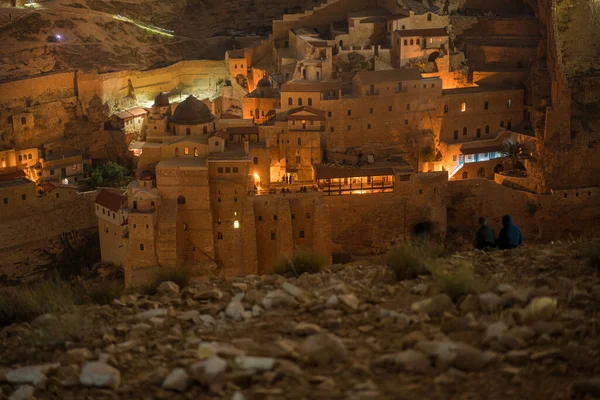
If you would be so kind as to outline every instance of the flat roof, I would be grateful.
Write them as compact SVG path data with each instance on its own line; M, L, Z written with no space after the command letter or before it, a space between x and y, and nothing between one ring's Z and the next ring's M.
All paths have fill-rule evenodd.
M226 147L225 151L220 153L214 153L210 155L207 160L208 162L229 161L251 161L252 157L246 153L243 145L231 145Z
M403 68L401 69L395 69L383 71L366 71L357 73L356 76L363 84L371 84L387 82L393 82L409 80L421 80L423 79L421 74L417 68Z
M14 187L30 185L35 185L35 183L25 178L15 178L17 179L4 180L0 180L0 186L1 188Z
M281 92L317 92L325 90L342 90L342 81L330 81L328 82L314 82L306 83L294 82L283 84L280 89Z
M495 91L524 91L524 89L515 86L511 86L493 85L482 85L482 86L451 89L446 89L442 90L442 94L446 96L449 95L458 95L472 93L497 92Z
M427 37L440 37L449 35L446 28L430 28L428 29L416 29L398 30L394 31L401 37L420 37L418 36Z
M167 159L162 160L157 164L156 169L163 168L197 168L206 169L206 161L204 158L196 157L185 156L183 157L179 157Z
M343 178L377 176L384 176L395 175L396 171L395 168L407 169L403 172L412 172L412 169L409 170L402 166L389 163L379 165L375 164L371 165L367 164L360 167L350 166L339 166L328 164L317 164L313 165L315 172L315 179L324 179Z

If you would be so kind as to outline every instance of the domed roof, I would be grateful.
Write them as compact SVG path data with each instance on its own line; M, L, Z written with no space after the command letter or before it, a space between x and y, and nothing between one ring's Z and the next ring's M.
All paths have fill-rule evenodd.
M258 87L271 87L271 83L267 76L265 76L260 80L258 81L257 86Z
M145 170L140 173L139 180L147 181L152 180L154 179L154 175L152 172L148 170Z
M155 98L154 102L153 107L163 107L168 106L170 105L168 93L166 92L162 92Z
M208 107L204 103L191 95L177 106L172 117L172 123L183 125L194 125L206 123L213 121L214 117Z

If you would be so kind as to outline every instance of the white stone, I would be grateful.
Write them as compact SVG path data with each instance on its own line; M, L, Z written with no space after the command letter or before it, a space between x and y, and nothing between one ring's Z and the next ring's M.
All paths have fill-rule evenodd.
M168 390L172 390L181 392L185 391L188 387L190 383L190 378L185 369L181 368L175 368L165 379L162 385L163 389Z
M425 295L428 291L429 288L427 284L423 283L419 283L410 289L410 293L418 295Z
M339 300L337 295L331 295L325 303L326 307L331 308L335 307L339 304Z
M487 313L491 313L495 312L501 307L502 301L499 296L492 292L487 292L479 295L479 301L480 307L482 312Z
M357 297L353 294L345 294L341 295L338 295L339 299L343 305L352 311L357 311L358 309L359 301Z
M483 342L486 343L491 342L489 341L500 339L504 335L508 328L504 322L498 321L487 326Z
M237 367L246 370L251 370L264 371L271 370L275 364L275 359L266 357L239 356L235 358L235 363Z
M231 400L246 400L246 398L242 393L238 391L239 392L235 392L232 397Z
M247 318L249 314L245 310L243 304L238 300L233 300L227 306L225 311L225 315L233 320L240 321Z
M37 387L43 387L47 380L46 374L61 367L59 363L50 363L48 364L36 365L23 367L10 370L6 373L6 380L11 383L24 384L32 384Z
M346 358L348 354L348 350L339 337L332 334L326 333L318 333L320 334L313 335L304 340L298 349L310 362L324 365L332 363Z
M175 295L179 294L180 288L176 283L169 281L165 281L160 284L157 288L157 292L162 295L169 295L167 296Z
M205 385L212 383L218 376L226 371L227 367L227 362L222 358L218 356L214 356L206 360L191 365L190 369L191 373L195 380Z
M121 378L119 370L107 364L99 362L88 362L82 368L80 376L80 383L85 386L107 387L108 388L116 389L120 386Z
M206 314L203 314L199 316L199 320L204 324L208 325L212 325L216 323L216 322L215 318L210 315Z
M304 322L299 322L294 328L294 333L298 335L305 336L314 334L319 333L322 331L321 327L315 324Z
M261 315L262 314L264 310L260 306L255 304L255 305L252 306L251 313L253 317L257 317Z
M446 294L441 294L436 296L416 302L411 305L411 309L413 312L432 315L441 316L446 312L454 309L454 305L451 299Z
M292 306L296 306L298 303L294 297L287 292L281 289L277 289L269 292L265 295L262 301L264 307L267 309L278 307Z
M301 289L293 285L288 282L284 282L282 286L282 289L296 298L297 300L304 301L306 300L306 296L305 292Z

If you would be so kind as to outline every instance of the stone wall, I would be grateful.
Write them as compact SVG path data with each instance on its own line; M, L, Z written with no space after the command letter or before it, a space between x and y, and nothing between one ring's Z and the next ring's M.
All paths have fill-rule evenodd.
M484 215L497 234L501 228L501 217L506 214L512 215L515 222L523 231L525 243L546 242L596 233L600 218L598 207L600 196L600 188L594 188L569 191L557 191L552 195L543 195L514 190L485 179L470 180L449 182L448 219L448 231L458 234L471 241L477 228L477 218Z
M58 188L44 197L32 198L6 210L0 206L0 249L24 245L31 242L51 239L64 233L97 227L97 221L94 210L94 204L96 192L77 193L75 189L65 188Z

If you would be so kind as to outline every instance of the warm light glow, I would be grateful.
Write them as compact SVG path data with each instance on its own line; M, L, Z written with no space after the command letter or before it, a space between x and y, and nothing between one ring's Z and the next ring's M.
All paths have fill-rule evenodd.
M466 110L466 103L463 102L461 105L461 112L465 112Z
M235 220L234 223L234 229L239 229L239 227L240 225L238 220Z
M258 173L254 173L253 175L254 179L254 183L258 186L260 185L260 177Z

